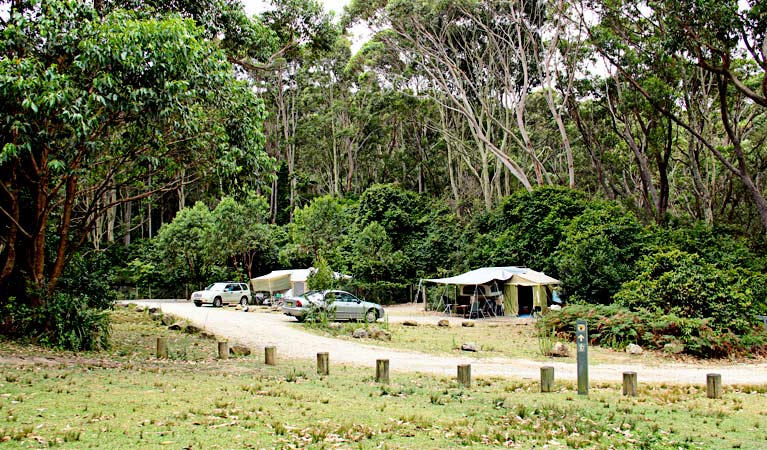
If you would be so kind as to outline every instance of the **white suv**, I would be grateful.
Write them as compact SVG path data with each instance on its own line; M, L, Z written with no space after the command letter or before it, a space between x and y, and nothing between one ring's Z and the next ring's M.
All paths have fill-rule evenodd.
M250 299L250 291L248 285L244 283L232 282L218 282L212 284L202 291L197 291L192 293L191 299L198 308L204 304L210 304L214 307L220 307L225 304L234 303L238 303L243 306L248 304Z

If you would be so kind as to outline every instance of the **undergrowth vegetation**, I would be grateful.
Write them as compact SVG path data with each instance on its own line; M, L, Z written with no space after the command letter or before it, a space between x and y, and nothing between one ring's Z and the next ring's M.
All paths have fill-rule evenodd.
M311 362L283 360L276 366L266 366L258 356L216 361L213 354L215 343L198 335L164 330L144 312L116 310L114 348L108 353L92 353L79 356L49 353L49 365L29 365L10 360L38 350L0 340L3 370L0 386L0 436L4 448L102 448L106 442L113 448L345 448L432 449L459 446L469 448L505 447L522 448L655 449L764 448L767 443L763 405L767 397L765 386L725 386L723 400L707 400L704 386L640 385L638 398L622 398L618 384L593 383L589 396L576 396L573 384L557 382L556 392L541 395L535 382L493 378L475 378L470 388L461 387L453 378L393 372L390 384L375 383L372 369L332 365L328 376L318 376ZM172 345L211 349L207 355L199 354L194 359L155 360L150 351L158 332L170 333Z
M597 305L571 305L559 311L550 311L537 324L543 330L554 330L565 339L573 340L575 336L575 323L577 319L587 320L590 343L621 350L630 344L636 344L648 349L659 350L676 353L683 353L702 358L722 358L734 356L761 357L767 356L767 331L760 325L756 325L739 335L712 326L710 318L683 317L673 314L665 314L644 309L633 311L618 305L601 306Z

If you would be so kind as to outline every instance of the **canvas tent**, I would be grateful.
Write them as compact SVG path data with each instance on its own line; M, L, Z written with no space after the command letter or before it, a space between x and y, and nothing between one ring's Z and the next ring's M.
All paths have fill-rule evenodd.
M504 314L514 316L530 313L534 307L540 307L543 311L547 306L553 285L560 284L558 280L539 272L523 267L509 266L511 267L489 267L477 269L452 277L428 279L423 280L431 283L456 286L455 300L460 303L460 298L464 296L480 296L486 299L492 298L503 304Z
M250 280L251 288L251 292L269 292L271 296L278 293L285 295L302 295L307 289L306 282L309 276L315 269L311 267L304 269L276 270L269 273ZM346 278L350 278L349 276L334 272L335 279Z

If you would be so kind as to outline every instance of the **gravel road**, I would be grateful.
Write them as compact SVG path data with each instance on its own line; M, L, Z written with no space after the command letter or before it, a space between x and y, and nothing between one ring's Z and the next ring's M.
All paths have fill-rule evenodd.
M543 362L523 359L456 357L430 355L414 351L392 349L318 336L302 331L294 319L277 313L255 312L246 313L230 308L196 307L188 302L162 302L142 301L137 303L149 306L158 306L166 313L176 315L217 335L250 347L255 350L271 345L277 346L277 357L315 359L318 352L329 352L331 364L343 363L366 367L375 367L376 359L389 359L391 371L419 372L450 376L455 376L457 364L472 364L472 376L496 376L538 380L540 375L540 366L545 365L554 366L557 379L576 380L578 371L574 362ZM636 371L640 383L663 383L705 385L707 373L721 373L723 384L743 384L754 385L767 384L767 363L747 364L693 364L670 363L657 366L649 366L641 364L623 365L605 364L589 365L589 381L621 382L623 372ZM442 317L423 316L414 318L421 323L431 323ZM390 315L390 322L401 321L412 316Z

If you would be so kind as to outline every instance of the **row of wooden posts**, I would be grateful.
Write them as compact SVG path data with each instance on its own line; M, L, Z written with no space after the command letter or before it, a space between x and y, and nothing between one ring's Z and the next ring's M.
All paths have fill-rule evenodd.
M554 366L542 366L540 370L540 391L545 393L554 391ZM720 399L722 394L721 374L707 374L707 398ZM626 396L637 396L637 372L624 372L622 394ZM377 359L375 382L384 383L389 383L389 359ZM471 364L462 364L457 366L457 382L463 386L470 387L471 383ZM322 376L329 375L329 353L320 351L317 355L317 373ZM157 358L168 358L167 338L157 337ZM268 345L265 349L265 365L276 365L276 347ZM229 355L228 341L218 341L218 359L228 359Z

